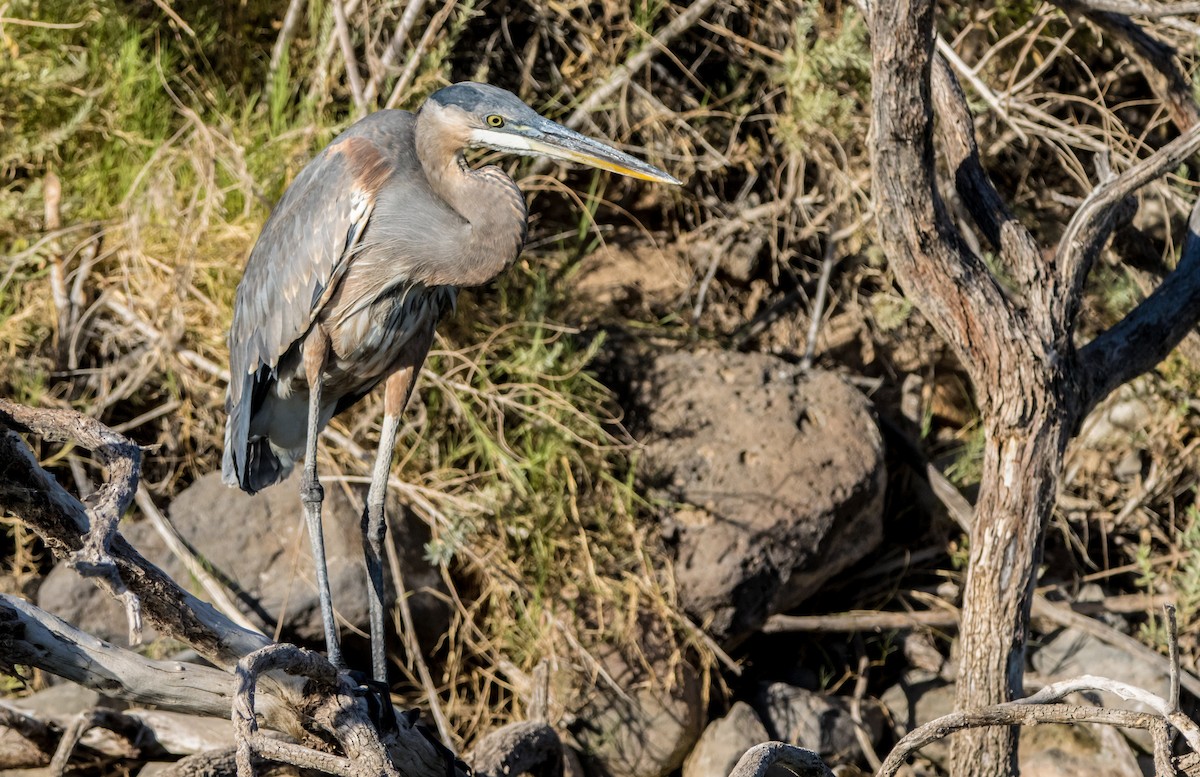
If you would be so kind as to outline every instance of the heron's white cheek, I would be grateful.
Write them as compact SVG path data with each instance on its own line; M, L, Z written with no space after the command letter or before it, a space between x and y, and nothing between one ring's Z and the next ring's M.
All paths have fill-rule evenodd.
M526 138L519 136L487 129L476 129L471 132L470 140L472 145L491 148L499 150L505 150L521 154L532 152L530 145Z

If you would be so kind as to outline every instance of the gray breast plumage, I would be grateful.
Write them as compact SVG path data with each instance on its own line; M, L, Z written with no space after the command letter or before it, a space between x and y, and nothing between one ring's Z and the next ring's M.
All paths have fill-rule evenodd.
M331 336L331 357L326 384L334 395L346 392L357 393L361 383L374 385L393 370L397 361L411 343L433 329L443 312L452 307L456 299L458 289L448 286L430 287L418 282L397 284L366 304L345 307L331 306L329 312L338 318L322 322Z

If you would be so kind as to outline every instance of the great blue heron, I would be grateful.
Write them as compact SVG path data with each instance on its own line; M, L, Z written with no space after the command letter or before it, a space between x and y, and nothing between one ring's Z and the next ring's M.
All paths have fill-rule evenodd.
M497 167L469 168L463 150L478 148L572 161L651 181L680 183L664 171L544 118L507 91L486 84L458 83L433 93L416 114L388 109L367 116L342 133L301 171L272 212L250 256L238 289L229 340L231 366L222 479L252 494L285 478L302 455L305 461L301 493L314 558L328 657L337 666L343 666L329 589L321 526L322 489L316 470L316 439L329 420L385 381L383 425L363 519L372 645L372 671L376 680L385 681L382 550L386 530L384 502L399 419L430 346L438 319L454 301L459 287L480 285L492 279L521 252L527 232L525 199L514 181Z

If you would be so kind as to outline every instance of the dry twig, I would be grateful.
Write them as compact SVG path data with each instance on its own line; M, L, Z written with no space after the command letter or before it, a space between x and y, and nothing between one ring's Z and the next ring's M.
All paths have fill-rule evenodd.
M87 510L88 528L82 546L70 555L69 565L82 576L93 578L124 605L128 622L130 644L135 645L141 642L141 605L137 596L127 588L109 551L120 520L136 493L140 471L140 450L134 443L92 419L71 411L48 409L34 410L0 398L0 424L40 435L47 439L62 442L73 441L94 452L109 470L109 479L94 495Z

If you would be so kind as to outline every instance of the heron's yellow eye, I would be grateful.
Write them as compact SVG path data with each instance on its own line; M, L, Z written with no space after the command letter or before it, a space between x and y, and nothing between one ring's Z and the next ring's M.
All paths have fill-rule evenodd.
M499 115L494 114L486 116L486 121L489 126L497 128L504 126L505 122L504 118Z

